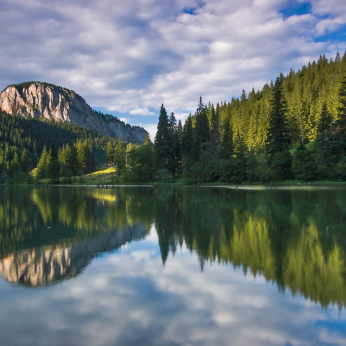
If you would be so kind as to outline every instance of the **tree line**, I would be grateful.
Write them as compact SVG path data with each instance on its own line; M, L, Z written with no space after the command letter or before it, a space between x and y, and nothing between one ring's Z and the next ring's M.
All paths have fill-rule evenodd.
M291 179L310 181L318 179L329 180L346 180L346 54L341 58L338 52L334 60L320 56L318 62L310 63L297 72L292 71L286 76L280 75L275 81L265 85L261 91L252 90L248 97L244 90L239 100L234 98L229 102L205 105L200 97L195 113L187 118L184 124L176 120L174 113L168 114L164 105L161 106L158 125L153 147L146 142L145 147L129 145L122 150L123 159L114 159L113 164L120 162L121 169L115 168L124 181L171 181L182 176L188 183L219 182L231 183L280 181ZM108 149L111 153L116 144L108 143ZM145 174L142 168L146 163Z
M296 73L292 71L285 77L281 74L276 80L256 93L252 91L248 98L244 91L240 99L233 99L228 103L223 103L204 105L200 98L195 114L188 117L183 127L175 120L173 112L168 118L164 105L161 108L157 134L155 138L155 155L156 169L164 171L174 177L182 174L189 182L197 183L219 181L232 183L296 179L308 181L316 179L346 180L345 156L346 142L346 53L341 60L338 53L336 58L329 61L322 55L318 61L304 67Z
M0 182L6 181L17 183L33 180L29 174L38 164L41 156L45 152L49 151L54 142L56 153L65 146L73 147L78 141L87 142L91 145L93 157L97 166L104 166L105 160L105 148L109 140L109 136L105 136L95 131L88 130L80 126L69 123L57 122L47 120L26 118L20 116L10 115L4 112L0 111ZM70 171L75 173L77 169L69 167ZM82 169L87 170L87 168Z
M278 181L292 179L311 181L316 179L331 180L346 180L346 52L341 59L339 52L334 59L327 59L324 55L296 72L292 71L285 77L282 73L275 81L265 85L261 91L252 90L247 97L244 89L240 99L233 98L230 102L205 105L200 97L195 113L189 115L184 124L176 119L174 113L168 114L164 105L161 106L156 136L153 144L148 137L143 145L127 143L83 129L76 125L25 119L1 114L2 127L0 133L2 144L0 151L0 164L2 176L13 177L16 171L26 172L30 168L37 167L38 177L49 177L56 181L57 173L46 167L42 169L38 159L49 155L47 151L54 144L59 164L59 175L68 177L93 171L99 166L114 166L114 181L136 182L164 181L169 183L180 177L188 183L219 182L233 183ZM90 149L85 159L77 158L78 148L84 146Z

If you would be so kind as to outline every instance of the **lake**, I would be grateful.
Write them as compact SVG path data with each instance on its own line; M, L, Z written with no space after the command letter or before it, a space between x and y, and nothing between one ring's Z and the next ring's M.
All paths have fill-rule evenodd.
M39 188L21 187L0 187L0 344L5 346L32 345L224 345L346 345L346 190L335 188L268 189L260 188L246 189L199 187L150 188L146 187L118 187L110 189L62 187Z

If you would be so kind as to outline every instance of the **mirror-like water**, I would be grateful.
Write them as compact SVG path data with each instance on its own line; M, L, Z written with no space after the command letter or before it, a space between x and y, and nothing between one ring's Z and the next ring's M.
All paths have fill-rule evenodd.
M240 190L221 188L121 188L109 189L56 187L47 189L0 187L0 345L17 345L268 345L346 345L346 190L335 189L275 190Z

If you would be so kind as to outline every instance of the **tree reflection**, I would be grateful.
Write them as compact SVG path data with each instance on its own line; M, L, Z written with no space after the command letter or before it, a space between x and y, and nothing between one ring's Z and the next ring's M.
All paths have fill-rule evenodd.
M281 291L288 289L294 294L301 294L325 307L332 303L338 304L340 308L346 305L345 248L345 199L343 191L323 190L300 191L296 190L269 190L259 191L210 188L137 188L91 189L55 188L47 189L17 189L1 188L0 193L0 254L3 259L13 256L17 260L23 257L23 251L47 247L71 248L72 244L80 244L90 239L107 239L107 234L141 226L140 237L144 237L154 222L157 231L163 264L167 262L170 251L173 255L183 243L192 252L196 253L202 269L207 262L233 265L254 276L263 275L267 281L276 283ZM93 257L93 252L85 255L86 263ZM130 237L125 237L125 242L139 237L134 234ZM96 252L106 251L101 247Z

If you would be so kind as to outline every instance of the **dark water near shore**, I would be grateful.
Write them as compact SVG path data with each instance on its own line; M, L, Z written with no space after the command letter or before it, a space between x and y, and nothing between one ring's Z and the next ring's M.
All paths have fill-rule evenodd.
M110 189L57 187L46 189L0 187L0 345L217 345L346 345L346 189L284 189L240 190L221 188L133 188L129 187Z

